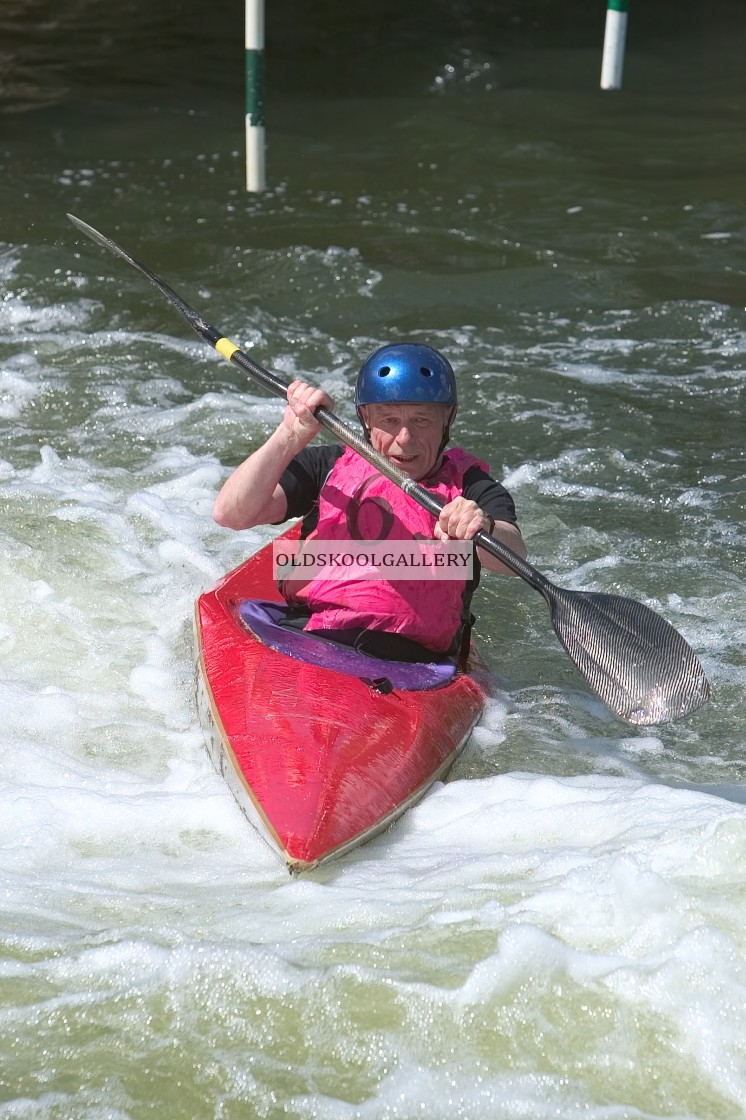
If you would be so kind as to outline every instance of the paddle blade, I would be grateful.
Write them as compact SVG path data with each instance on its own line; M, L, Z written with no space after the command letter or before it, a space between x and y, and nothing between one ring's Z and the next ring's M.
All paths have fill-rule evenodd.
M684 638L656 612L632 599L600 593L577 592L555 587L551 598L552 622L559 639L589 685L608 707L628 723L641 726L668 722L687 715L702 705L711 696L711 688L700 662Z

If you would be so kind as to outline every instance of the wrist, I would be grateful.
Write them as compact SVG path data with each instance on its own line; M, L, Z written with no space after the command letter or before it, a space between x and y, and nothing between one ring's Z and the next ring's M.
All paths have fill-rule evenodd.
M307 446L314 437L314 433L308 433L302 430L299 431L284 424L280 424L275 434L278 444L282 449L288 460L293 457Z

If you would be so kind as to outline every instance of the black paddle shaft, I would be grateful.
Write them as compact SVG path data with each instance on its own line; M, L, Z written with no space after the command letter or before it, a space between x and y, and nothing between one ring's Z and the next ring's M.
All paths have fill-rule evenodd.
M711 688L700 662L687 642L669 623L649 607L627 597L560 588L503 543L481 530L474 539L477 545L505 565L542 595L550 607L552 625L561 643L593 691L616 715L635 725L653 725L686 716L702 705L711 695ZM82 233L141 272L167 297L201 338L274 395L287 399L288 384L253 360L204 319L164 281L115 242L70 213L68 217ZM314 412L320 423L342 442L353 449L433 516L437 517L444 503L441 499L417 483L376 450L358 432L322 406Z

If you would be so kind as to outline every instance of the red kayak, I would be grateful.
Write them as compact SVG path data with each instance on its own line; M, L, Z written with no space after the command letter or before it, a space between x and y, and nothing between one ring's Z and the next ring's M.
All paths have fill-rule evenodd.
M271 543L198 598L195 614L200 718L209 736L208 749L217 769L223 774L243 811L295 873L309 869L364 842L390 824L447 772L466 742L483 709L486 693L471 675L440 664L416 665L381 660L308 634L281 627L284 604L273 578ZM285 537L298 536L297 525Z

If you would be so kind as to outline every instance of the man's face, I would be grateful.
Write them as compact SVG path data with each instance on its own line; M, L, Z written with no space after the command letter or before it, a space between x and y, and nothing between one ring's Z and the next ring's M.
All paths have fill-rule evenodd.
M372 447L383 454L414 480L419 480L427 476L436 465L445 426L449 421L452 410L450 406L439 404L399 404L377 403L361 407L364 421L370 432Z

